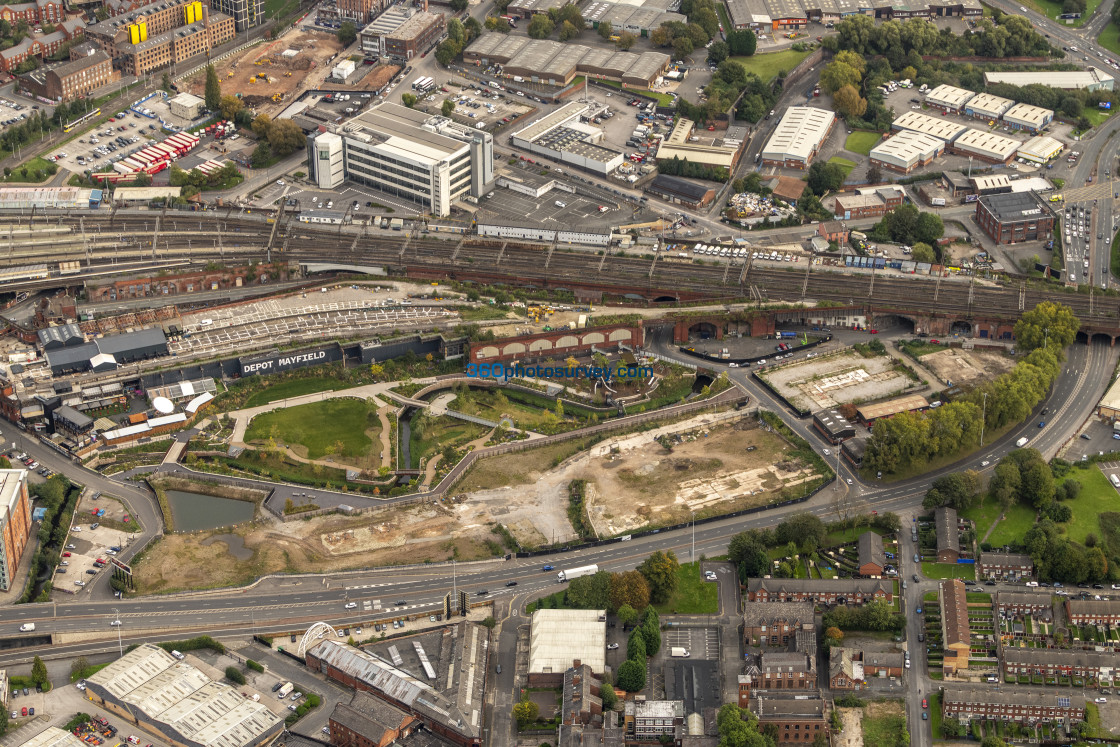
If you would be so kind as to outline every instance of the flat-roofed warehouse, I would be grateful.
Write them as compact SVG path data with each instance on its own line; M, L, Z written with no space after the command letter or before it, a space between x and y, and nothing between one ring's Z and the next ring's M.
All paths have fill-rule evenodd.
M536 40L507 36L496 32L482 35L464 51L464 61L482 65L503 64L502 75L507 78L515 76L526 78L532 82L566 86L578 73L619 82L625 87L648 89L669 68L670 58L667 54L649 51L639 54L628 52L616 52L605 56L602 50L579 45L548 40Z
M1085 89L1090 90L1114 90L1115 81L1113 77L1101 69L1091 67L1086 70L1060 71L998 72L984 72L985 84L1002 83L1018 86L1037 84L1052 88L1067 90Z
M992 120L997 120L1016 103L1012 100L986 93L981 93L972 98L964 107L964 112L967 116Z
M604 176L618 168L626 160L623 152L597 144L604 136L601 129L580 121L581 116L590 110L590 105L579 102L570 102L512 135L513 145Z
M234 687L212 680L199 669L174 657L162 648L150 643L139 646L86 679L86 697L92 702L180 745L191 747L253 747L271 742L284 729L284 723L264 705L245 697Z
M691 208L697 208L706 207L714 199L716 191L714 186L710 183L699 183L694 181L664 174L660 174L645 188L648 193L672 203L684 205Z
M989 236L1001 244L1009 244L1038 240L1045 241L1052 237L1055 219L1053 213L1047 203L1034 191L983 196L977 201L976 214L976 222Z
M968 129L965 125L929 116L913 110L904 113L892 122L892 130L910 130L934 136L947 142L951 142Z
M909 130L902 130L880 143L871 150L869 155L872 163L896 172L909 173L915 168L927 165L943 153L946 145L945 141L931 135Z
M1053 137L1040 135L1034 137L1027 141L1019 148L1018 157L1037 163L1045 163L1059 156L1065 146Z
M735 168L742 153L745 140L745 131L737 127L729 127L723 138L711 138L706 131L696 130L694 121L680 117L667 137L660 141L656 157L659 162L677 159L719 168L725 168L731 171ZM694 131L698 139L695 143L691 141Z
M1037 106L1020 103L1008 110L1003 116L1003 122L1014 130L1023 130L1036 133L1040 131L1053 121L1054 114L1052 110Z
M789 107L762 151L761 160L766 164L806 169L832 131L836 118L833 112L813 107Z
M562 682L564 673L576 660L588 666L597 674L601 674L605 668L606 633L605 612L601 610L540 609L534 612L531 619L528 670L530 686L548 687L553 682Z
M727 5L732 25L737 29L758 28L771 28L772 20L762 0L727 0Z
M963 110L966 104L977 95L975 92L952 86L943 84L930 91L926 95L925 102L929 105L951 111L959 112Z
M57 727L49 727L26 741L21 742L21 747L88 747L90 745L73 734Z
M951 151L961 155L972 156L991 163L1006 163L1010 161L1020 146L1020 142L997 134L993 132L974 129L969 129L953 141L950 147Z
M1099 402L1097 412L1100 417L1112 419L1120 419L1120 378L1118 378L1109 388Z

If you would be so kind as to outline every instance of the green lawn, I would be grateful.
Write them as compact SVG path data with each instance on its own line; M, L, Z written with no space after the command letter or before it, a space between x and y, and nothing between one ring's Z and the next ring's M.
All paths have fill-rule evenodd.
M1099 539L1103 534L1099 519L1100 514L1115 510L1120 504L1120 497L1104 474L1095 465L1084 469L1076 468L1072 470L1070 476L1080 482L1082 489L1077 499L1068 503L1073 513L1073 519L1066 525L1068 538L1082 544L1089 533L1095 534Z
M870 717L868 708L864 710L861 726L864 744L879 747L901 747L907 735L907 725L902 703L898 702L894 713L888 712L884 708L895 704L888 701L878 703L882 715ZM906 745L909 740L905 740Z
M1020 541L1025 534L1035 522L1036 514L1032 508L1019 504L1015 504L1006 511L1004 518L996 526L987 540L994 548Z
M488 430L480 425L444 416L430 417L419 415L413 417L410 444L411 468L417 468L422 458L430 457L448 446L458 448L479 437Z
M362 400L350 398L339 398L273 411L259 415L252 420L247 430L246 441L267 442L270 438L293 447L302 446L304 451L296 449L297 453L308 458L317 459L332 453L345 457L360 458L369 456L375 439L379 436L380 427L374 406Z
M1098 42L1101 47L1114 53L1120 56L1120 28L1115 23L1110 21L1104 28L1098 38Z
M348 384L336 378L309 378L288 380L279 382L251 395L245 402L243 408L249 408L256 407L277 401L307 394L343 389L348 388Z
M790 49L777 52L758 54L749 57L737 56L729 58L741 64L747 72L756 74L763 82L769 82L781 71L788 72L792 70L811 53L811 51L799 52Z
M871 149L877 145L881 138L880 133L871 131L860 131L858 130L847 136L844 149L864 155L869 155Z
M640 93L645 96L657 99L658 103L663 106L671 106L674 100L671 95L649 90L641 90ZM622 86L619 82L607 80L598 80L597 82L606 86L617 89L622 90Z
M704 581L697 562L679 565L677 573L677 588L666 603L655 606L659 614L718 614L718 584Z
M976 527L976 535L978 540L982 539L1001 513L999 502L989 496L985 495L982 500L965 510L960 512L960 517L972 520Z
M1044 15L1058 23L1066 26L1066 21L1057 21L1058 15L1062 13L1063 3L1059 0L1024 0L1023 5ZM1085 11L1080 19L1073 20L1068 26L1074 28L1081 27L1101 4L1101 0L1088 0Z
M1083 112L1086 117L1094 127L1098 126L1110 118L1112 113L1113 112L1092 107L1084 107Z
M838 156L834 156L828 159L828 163L839 164L844 170L845 179L849 176L856 165L854 161Z
M933 579L946 579L950 578L971 579L975 579L975 566L971 564L941 563L932 562L921 562L923 576Z
M10 176L4 177L2 181L10 183L41 183L50 179L52 175L48 173L48 168L56 165L51 163L40 156L36 156L12 169ZM40 178L36 179L34 174L37 169L40 173ZM27 171L27 176L22 175L25 168ZM29 148L33 145L34 144L29 144Z

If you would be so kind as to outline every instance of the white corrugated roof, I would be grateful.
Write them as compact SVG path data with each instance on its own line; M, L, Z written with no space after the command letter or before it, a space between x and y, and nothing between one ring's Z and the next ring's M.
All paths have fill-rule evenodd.
M572 667L575 660L587 665L596 673L602 673L605 667L606 623L598 619L606 613L601 610L560 610L544 609L533 612L531 626L529 660L529 673L555 672L561 673Z

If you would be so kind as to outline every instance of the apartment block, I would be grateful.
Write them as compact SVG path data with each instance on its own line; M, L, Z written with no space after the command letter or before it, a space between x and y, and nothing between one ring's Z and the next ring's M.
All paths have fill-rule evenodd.
M30 540L32 527L30 503L27 488L27 471L20 469L0 470L0 590L7 591L11 589L20 562Z

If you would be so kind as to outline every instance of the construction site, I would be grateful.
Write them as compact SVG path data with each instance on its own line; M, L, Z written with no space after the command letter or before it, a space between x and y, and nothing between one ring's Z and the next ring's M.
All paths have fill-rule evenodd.
M218 63L216 69L221 81L223 95L240 95L243 102L260 113L274 113L305 89L316 87L330 75L332 62L343 47L335 35L322 32L292 29L278 39L267 44L251 48ZM187 91L204 97L205 71L195 75L187 81Z

